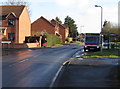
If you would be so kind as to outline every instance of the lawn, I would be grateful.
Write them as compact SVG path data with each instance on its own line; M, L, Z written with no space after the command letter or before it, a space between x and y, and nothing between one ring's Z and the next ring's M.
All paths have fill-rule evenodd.
M80 45L84 45L84 42L78 41L74 42Z
M92 52L88 53L85 57L84 55L83 58L120 58L120 51L117 49L108 49L110 50L106 49L102 49L104 50L102 52L98 51L100 52ZM119 55L119 56L118 57L118 55Z
M76 41L72 41L74 42L68 42L64 44L73 44L84 45L84 42Z

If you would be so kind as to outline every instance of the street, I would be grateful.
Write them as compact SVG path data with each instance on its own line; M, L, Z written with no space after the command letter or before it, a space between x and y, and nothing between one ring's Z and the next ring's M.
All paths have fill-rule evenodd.
M10 52L3 56L2 61L2 86L5 87L49 87L55 75L58 70L62 65L62 64L73 56L76 51L80 51L82 48L82 46L78 45L69 45L71 46L66 46L53 48L49 48L33 49L29 49L17 51Z
M120 24L118 24L120 20L120 1L118 0L71 0L67 1L59 0L32 0L34 1L26 0L1 0L0 7L0 13L1 11L0 18L0 50L1 48L0 55L1 59L0 64L1 62L0 69L1 69L0 76L1 81L0 82L0 86L4 89L32 89L36 88L41 89L74 89L86 89L90 88L95 89L99 88L110 89L120 89L120 29Z

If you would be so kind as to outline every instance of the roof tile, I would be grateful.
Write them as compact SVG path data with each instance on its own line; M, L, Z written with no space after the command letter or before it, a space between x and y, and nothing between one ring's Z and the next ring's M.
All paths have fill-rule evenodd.
M16 5L12 6L8 5L10 6L0 6L1 9L2 7L2 16L8 15L9 13L14 12L17 18L19 18L19 17L21 14L25 6L23 5L18 5L20 6Z

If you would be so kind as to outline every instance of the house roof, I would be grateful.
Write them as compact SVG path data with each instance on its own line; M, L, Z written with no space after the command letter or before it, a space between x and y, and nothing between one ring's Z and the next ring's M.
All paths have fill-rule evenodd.
M61 27L65 29L68 27L66 27L62 24L58 23L56 20L52 19L51 21L52 24L57 25L57 24ZM56 24L52 23L52 22L53 20L55 23Z
M37 20L32 23L32 24L35 23L35 22L40 20L41 19L42 19L52 26L55 27L51 22L42 16L41 17L37 19Z
M12 14L15 18L16 16L14 12L12 12L10 13L5 17L7 18Z
M42 16L40 17L43 19L51 25L54 26L51 22Z
M20 16L22 12L25 7L24 5L14 6L16 5L12 6L0 6L1 9L2 7L2 16L6 16L11 13L14 13L18 19L19 17Z

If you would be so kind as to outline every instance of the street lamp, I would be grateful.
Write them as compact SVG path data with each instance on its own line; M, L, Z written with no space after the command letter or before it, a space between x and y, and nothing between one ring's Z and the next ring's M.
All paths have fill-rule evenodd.
M96 7L100 7L101 9L101 32L100 33L102 37L102 20L103 14L103 10L102 6L96 5L94 6ZM101 48L101 53L102 51L102 46Z
M96 5L94 6L96 7L100 7L101 9L101 34L102 32L102 20L103 14L103 10L102 6Z

